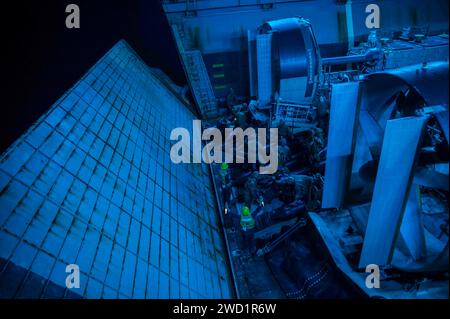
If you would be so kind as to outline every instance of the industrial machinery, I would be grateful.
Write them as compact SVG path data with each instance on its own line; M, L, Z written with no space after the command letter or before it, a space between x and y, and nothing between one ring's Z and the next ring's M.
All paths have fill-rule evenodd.
M161 29L145 14L153 10L137 10L153 0L119 15L131 23L130 31L120 29L120 37L128 37L113 46L109 33L106 37L109 50L94 66L75 59L72 66L92 67L77 82L62 81L55 75L52 83L61 82L57 98L46 112L37 113L33 126L13 129L26 131L0 156L0 298L226 298L348 299L349 298L449 299L449 73L448 0L161 0L167 36L147 36ZM31 66L33 53L26 52L15 77L6 76L19 86L13 88L31 94L24 97L25 109L40 107L32 92L46 96L52 88L32 83L36 79L53 78L53 71ZM173 41L173 54L180 54L177 85L162 70L175 70L172 52L147 52L146 59L142 51L163 50L160 41ZM367 24L368 9L376 5L381 11L381 24ZM75 38L67 37L71 48L95 41L70 42L89 31L67 30ZM147 65L164 60L172 67L159 69ZM79 288L71 280L78 266ZM27 68L44 75L39 77L27 76ZM15 42L23 50L23 38ZM34 52L50 60L40 49ZM53 39L63 39L56 31ZM43 42L33 38L33 46ZM274 164L270 173L264 168Z
M348 251L343 253L348 246L363 245L352 253L361 254L345 272L350 272L350 268L363 269L372 264L406 273L422 273L422 279L438 272L448 271L448 236L445 232L448 224L448 210L446 194L448 190L448 82L448 62L436 62L427 64L416 65L368 75L364 81L333 85L325 179L322 208L337 208L336 219L348 219L347 227L353 228L352 237L357 233L360 239L348 244L343 233L339 233L340 239L334 249L335 253L348 257ZM325 220L330 221L328 227L319 231L329 240L333 240L323 233L336 227L336 220L331 222L331 214L325 217L319 213L313 217L319 226ZM424 204L431 200L439 203L433 208ZM431 214L434 218L431 226L428 218Z
M252 174L247 183L234 184L236 212L240 210L239 192L250 193L259 201L243 201L251 208L256 224L252 239L257 246L256 260L250 261L255 252L249 249L244 263L241 254L231 258L241 267L257 262L260 268L263 257L282 291L290 298L328 298L327 289L334 285L344 285L343 295L334 297L364 296L391 298L448 298L448 77L448 36L439 36L388 39L378 37L376 31L371 31L366 40L342 56L322 58L312 26L305 18L288 18L266 22L256 29L254 46L249 45L249 63L254 74L250 76L252 91L257 93L248 112L249 123L278 127L281 133L279 156L284 167L271 179ZM365 280L367 267L374 265L380 269L385 290L368 289ZM324 259L311 255L308 241L315 236L320 238L329 257ZM226 225L231 247L239 247L239 225L229 220ZM296 270L288 267L290 253L299 258ZM236 178L250 169L231 166ZM252 284L237 281L239 286L247 286L251 295ZM233 217L233 209L227 207L227 220ZM404 288L414 284L414 289Z

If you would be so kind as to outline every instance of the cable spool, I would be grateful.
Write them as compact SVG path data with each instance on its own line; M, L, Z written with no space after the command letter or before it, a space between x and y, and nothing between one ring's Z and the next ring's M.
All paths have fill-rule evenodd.
M302 104L311 104L315 94L319 80L321 69L319 48L310 23L306 20L302 18L296 17L270 21L263 24L258 31L258 35L271 35L270 46L264 48L257 46L261 50L271 50L265 56L271 56L271 67L269 72L271 72L272 94L278 92L280 98L286 101Z

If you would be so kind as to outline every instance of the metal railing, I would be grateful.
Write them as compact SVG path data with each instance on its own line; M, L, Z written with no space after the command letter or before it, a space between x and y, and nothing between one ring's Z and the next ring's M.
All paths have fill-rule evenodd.
M278 122L282 120L288 126L293 127L297 127L303 124L313 122L317 115L317 107L309 105L302 105L294 103L281 101L277 101L272 103L274 110L273 112L274 116L273 120Z
M173 23L172 29L181 58L185 72L188 78L189 84L201 115L206 118L217 116L218 108L217 102L202 55L199 50L186 50L187 45L188 47L186 36L183 27Z

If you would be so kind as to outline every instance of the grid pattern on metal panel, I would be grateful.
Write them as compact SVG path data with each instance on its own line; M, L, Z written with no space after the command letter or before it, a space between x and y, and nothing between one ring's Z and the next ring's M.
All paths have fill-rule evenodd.
M196 298L231 297L229 278L207 167L200 164L173 164L170 160L170 132L174 127L192 127L193 114L152 75L151 71L122 40L98 62L95 66L19 139L0 157L0 257L65 288L66 264L78 264L81 272L81 288L71 290L87 298ZM17 298L26 287L27 283L24 279L7 293ZM0 279L6 266L0 264Z
M265 103L270 100L272 92L272 55L271 51L272 35L271 33L267 34L258 34L256 37L256 46L257 68L258 90L258 98Z

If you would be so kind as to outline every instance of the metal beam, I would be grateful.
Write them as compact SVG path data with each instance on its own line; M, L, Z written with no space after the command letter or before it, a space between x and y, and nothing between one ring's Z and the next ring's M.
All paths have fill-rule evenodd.
M368 264L386 265L390 263L399 232L405 209L409 196L410 187L413 177L413 170L415 165L416 155L423 132L427 117L410 117L387 121L386 128L372 201L367 228L365 234L363 247L359 264L360 268L365 268Z
M359 82L350 82L332 85L332 91L330 117L325 175L324 188L322 202L322 208L336 208L341 207L344 202L348 186L351 173L351 167L355 144L357 124L356 125L359 111Z

